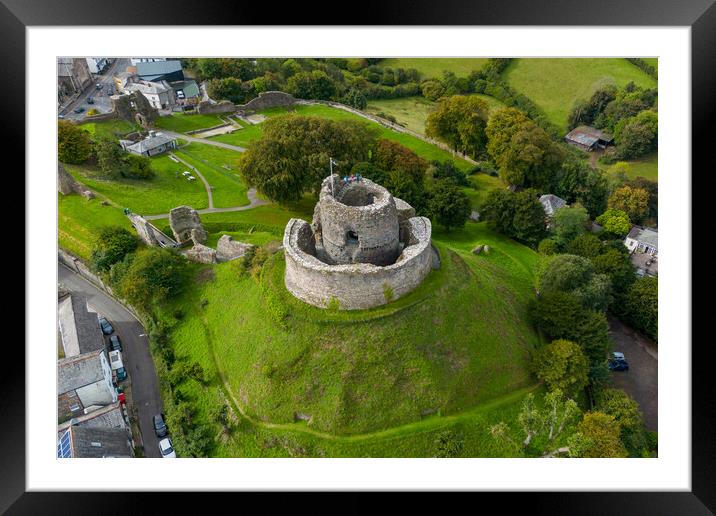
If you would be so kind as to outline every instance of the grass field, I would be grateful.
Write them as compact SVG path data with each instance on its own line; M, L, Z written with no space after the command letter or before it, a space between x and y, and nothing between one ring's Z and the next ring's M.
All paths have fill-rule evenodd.
M369 101L365 111L372 114L378 114L382 112L395 117L398 123L418 133L424 134L425 130L425 123L429 113L436 108L437 103L420 96L414 97L406 97L395 99L381 99ZM474 94L487 102L491 112L504 106L504 104L493 97L480 94Z
M140 126L134 123L121 119L111 119L99 122L90 122L81 124L80 127L87 131L93 136L116 138L140 129Z
M471 183L475 185L475 188L463 188L463 190L467 195L470 200L472 208L478 211L480 210L485 197L489 191L498 188L504 188L505 186L504 182L498 177L494 177L484 173L475 173L468 178Z
M101 227L118 225L134 231L128 219L119 208L112 206L102 206L99 198L88 200L78 194L63 195L58 193L58 240L59 246L86 260L90 258L92 245Z
M409 148L422 157L428 160L454 160L460 170L468 170L472 168L471 164L460 158L456 158L450 153L411 135L397 132L374 123L349 112L324 105L298 105L293 108L274 108L261 113L270 117L291 112L295 112L299 114L315 116L337 120L356 120L371 124L378 128L380 137L397 142ZM209 139L240 146L246 146L261 135L261 124L227 134L213 137Z
M212 114L194 114L174 113L170 115L158 117L155 121L156 127L167 130L182 133L211 127L225 123L218 115Z
M441 78L445 70L453 72L460 77L469 75L471 72L480 70L487 62L489 58L387 58L380 61L379 66L404 69L415 68L420 74L423 79L436 77Z
M176 154L196 168L201 172L212 187L213 202L215 207L225 207L240 206L248 204L247 189L237 172L237 163L240 153L230 150L197 143L192 143L178 150Z
M366 311L330 313L301 303L287 292L283 284L283 257L278 253L265 265L262 288L249 276L239 277L231 263L214 267L215 279L202 285L180 304L186 314L177 325L172 337L179 354L187 353L206 368L210 353L205 346L221 357L220 368L231 389L254 419L284 424L293 423L295 411L312 415L312 429L333 434L353 434L369 432L419 421L422 411L439 410L442 415L455 414L534 383L528 372L529 353L539 342L526 318L526 304L535 294L527 270L517 266L538 259L533 251L489 232L483 225L475 224L457 235L460 242L454 251L442 246L443 266L431 274L416 291L385 307ZM460 248L468 245L467 240L490 242L495 252L479 258ZM287 314L283 324L268 317L267 296L283 306ZM203 310L194 304L199 298L207 301Z
M168 155L163 155L152 158L152 167L156 174L154 178L147 180L121 179L117 180L109 180L99 177L97 169L89 166L77 166L67 165L66 169L79 181L85 184L93 191L120 207L127 207L136 213L144 215L167 213L174 207L184 204L200 209L208 207L208 200L203 183L199 180L192 182L188 181L180 174L187 168L170 160Z
M631 81L642 87L656 87L656 81L623 58L538 58L534 59L514 59L503 74L503 78L518 91L532 99L544 112L550 121L566 133L568 116L575 102L580 99L586 99L598 88L607 84L614 84L620 87Z
M626 175L630 180L640 176L653 181L658 181L658 153L654 153L637 160L628 161L629 169ZM613 165L599 165L608 172L612 171Z

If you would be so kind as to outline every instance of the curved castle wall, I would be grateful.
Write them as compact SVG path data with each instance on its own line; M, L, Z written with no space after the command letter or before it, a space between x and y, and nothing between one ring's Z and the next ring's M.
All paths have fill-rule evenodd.
M286 260L285 285L294 296L309 304L323 308L327 307L332 298L338 299L340 309L365 309L382 305L399 298L415 289L429 273L432 267L431 224L426 217L413 217L403 221L400 225L401 240L406 245L396 262L386 266L378 266L368 263L329 265L316 258L316 242L311 226L301 219L291 219L286 226L283 241ZM393 295L387 299L386 292L388 286Z

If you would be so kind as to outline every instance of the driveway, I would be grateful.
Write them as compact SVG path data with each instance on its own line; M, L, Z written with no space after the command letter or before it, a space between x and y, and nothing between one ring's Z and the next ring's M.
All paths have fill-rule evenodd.
M71 291L83 293L87 297L89 305L108 319L121 339L123 348L122 356L124 364L130 376L133 401L139 415L139 425L142 436L135 436L135 440L143 442L145 457L159 457L158 440L154 434L152 416L163 411L157 376L152 357L149 350L149 343L143 327L122 305L62 264L58 264L58 281Z
M614 386L623 390L632 396L638 403L643 414L647 429L656 431L658 427L658 353L656 345L648 339L614 317L608 315L609 325L609 334L613 344L613 350L623 352L629 364L629 371L611 373Z

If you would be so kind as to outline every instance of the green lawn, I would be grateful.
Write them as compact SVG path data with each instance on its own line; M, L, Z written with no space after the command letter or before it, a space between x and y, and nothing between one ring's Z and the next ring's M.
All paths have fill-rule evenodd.
M415 97L406 97L394 99L381 99L369 101L365 111L369 113L377 115L382 112L395 117L398 123L418 133L424 134L425 130L425 123L428 116L436 107L437 103L416 95ZM487 102L491 112L505 106L502 102L490 96L481 94L474 94Z
M117 180L109 180L99 177L97 168L89 166L79 166L67 165L66 169L78 180L86 185L93 191L106 198L120 207L127 207L136 213L144 215L167 213L174 207L185 204L197 209L208 208L208 200L203 183L198 179L192 183L180 174L186 169L185 165L174 163L167 154L151 158L153 168L156 174L154 178L147 180L121 179Z
M480 210L485 197L489 191L498 188L505 188L504 182L498 177L494 177L484 173L475 173L468 178L471 183L475 185L475 188L463 188L463 190L470 199L472 208L478 211Z
M651 65L658 71L658 57L654 58L642 58L644 61Z
M102 137L118 138L132 132L136 131L140 129L140 125L121 119L112 119L104 121L84 123L79 126L89 132L93 137L97 136Z
M460 77L469 75L471 72L480 70L488 62L488 58L387 58L380 61L379 66L395 68L414 68L421 74L421 78L431 78L436 77L441 78L445 70L453 72Z
M78 194L63 195L58 193L58 245L85 260L89 260L93 242L102 227L118 225L134 231L128 219L119 208L110 205L102 207L100 199L88 200Z
M228 207L245 205L249 203L246 193L247 189L238 174L237 163L240 153L234 151L197 143L192 143L176 152L177 156L185 160L201 172L212 187L212 192L214 207Z
M658 153L654 153L640 159L628 161L629 166L629 170L626 175L630 180L640 176L653 181L658 181ZM613 165L599 165L610 173L612 171Z
M656 81L623 58L522 58L514 60L503 74L503 78L519 92L524 94L534 101L544 112L550 121L566 133L568 116L575 102L580 99L587 99L596 89L607 84L614 84L621 87L631 81L642 87L656 87Z
M170 115L158 117L155 121L156 128L182 133L217 126L225 123L218 115L212 114L194 114L174 113Z

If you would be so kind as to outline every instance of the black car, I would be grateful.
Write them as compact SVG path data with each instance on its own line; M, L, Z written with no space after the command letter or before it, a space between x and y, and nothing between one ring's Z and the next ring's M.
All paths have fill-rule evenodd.
M106 335L111 335L114 331L114 330L112 326L106 318L102 317L99 318L99 323L103 333Z
M121 351L122 351L122 346L121 341L118 335L111 335L109 341L110 339L110 346L111 350L116 351L116 350Z
M87 97L87 104L94 104L94 99L91 97Z
M613 359L615 360L610 360L608 366L610 371L629 371L629 365L627 361L623 359Z
M78 107L73 110L75 114L78 114L84 112L84 108L80 107Z
M168 429L164 421L163 415L160 414L153 416L153 424L156 436L159 438L165 437L168 433Z

